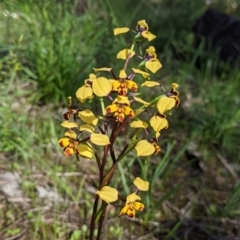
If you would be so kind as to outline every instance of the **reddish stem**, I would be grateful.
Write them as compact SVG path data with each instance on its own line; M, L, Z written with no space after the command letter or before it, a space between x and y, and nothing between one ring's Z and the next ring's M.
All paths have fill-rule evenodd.
M99 199L99 196L97 195L96 194L95 198L93 210L92 215L90 227L90 231L89 240L93 240L94 235L95 223L95 219L97 211Z

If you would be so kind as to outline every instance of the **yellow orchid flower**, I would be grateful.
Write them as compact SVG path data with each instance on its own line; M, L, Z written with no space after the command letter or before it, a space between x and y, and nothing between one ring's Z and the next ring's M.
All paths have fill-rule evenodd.
M84 86L80 87L76 92L76 96L78 100L82 103L83 103L88 99L92 99L94 96L92 88L92 84L93 80L97 79L96 78L96 75L92 74L89 74L89 78L85 80L85 82Z
M155 48L152 46L150 46L150 47L146 49L146 54L144 58L145 60L145 67L151 71L151 72L156 73L162 66L162 65L158 59L157 60L157 55L155 51Z
M138 34L142 34L140 35L145 38L149 41L154 40L152 39L156 38L156 36L147 30L149 29L148 25L145 20L141 20L139 21L138 22L136 28Z
M168 97L174 98L176 102L175 106L176 106L177 108L180 103L180 99L178 98L179 94L179 93L176 89L178 86L178 84L174 83L172 83L172 87L171 89L167 94Z
M81 156L85 158L90 159L93 157L93 150L91 144L87 143L80 143L76 140L73 139L69 137L63 137L65 138L61 138L58 142L59 146L64 148L64 155L68 157L70 157L74 154ZM64 134L68 136L71 133L65 132L68 134Z
M138 202L142 199L139 196L134 193L133 193L129 195L128 194L127 199L125 205L122 209L119 215L121 216L121 215L125 214L129 216L130 218L134 218L136 214L136 211L142 211L144 208L144 204L140 202Z
M177 108L180 103L180 101L178 97L179 96L179 92L175 89L178 87L178 84L174 83L172 83L172 87L170 91L165 95L160 98L157 104L157 108L159 113L165 116L164 113L165 112L172 109L172 108L176 106Z
M94 96L94 94L100 97L107 96L110 92L112 90L112 86L110 81L107 79L103 77L95 77L97 76L93 74L89 74L89 79L85 80L85 85L81 87L77 90L76 95L77 99L82 103L86 101L88 99L92 99Z
M126 60L127 58L131 58L135 55L135 51L131 51L131 49L124 49L120 51L117 55L117 59L121 59Z
M78 148L77 150L78 145L78 141L72 139L68 137L63 137L65 138L61 138L58 142L59 146L64 148L64 155L68 157L70 157L75 153L77 155L79 155Z
M134 116L134 112L130 107L130 103L127 97L122 96L118 96L113 102L113 103L106 108L106 113L114 113L114 117L116 117L116 121L123 122L125 116L130 116L128 117L133 118Z
M119 73L119 79L115 80L111 80L112 86L112 91L117 91L119 95L126 96L128 92L128 89L130 89L135 92L138 90L138 86L135 82L130 79L128 79L126 72L122 68Z

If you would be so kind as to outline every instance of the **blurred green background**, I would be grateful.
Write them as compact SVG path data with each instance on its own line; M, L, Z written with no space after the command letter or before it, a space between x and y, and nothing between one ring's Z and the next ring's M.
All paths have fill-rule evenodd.
M173 81L179 84L181 104L169 117L170 128L163 133L160 142L162 153L152 159L140 159L130 156L119 165L119 173L113 183L117 186L122 185L123 192L127 194L131 185L131 180L139 173L151 182L151 189L147 196L142 195L146 210L139 216L144 220L129 223L128 219L115 217L115 213L110 212L104 230L104 239L207 239L234 239L239 236L240 194L239 176L240 172L240 99L239 95L240 83L239 67L234 68L219 60L215 52L206 52L202 45L195 49L192 27L207 9L212 8L240 19L240 3L236 0L116 0L40 0L2 0L0 7L0 173L11 172L17 173L21 180L19 185L24 197L22 201L10 198L1 188L0 236L4 239L21 234L28 239L85 239L92 202L97 173L93 164L85 161L76 162L75 159L66 159L56 143L63 133L60 124L67 105L66 99L68 95L74 96L76 89L80 87L94 67L113 67L117 73L123 63L116 59L116 53L127 46L123 36L114 37L112 33L115 27L128 26L134 29L138 20L145 19L149 25L150 29L157 37L151 44L155 46L163 68L154 76L167 89ZM44 202L37 193L40 185L58 193L58 200L50 204L49 195ZM195 67L198 58L203 61L199 68ZM47 205L51 209L48 213L44 210ZM127 44L132 40L126 35ZM147 91L143 97L148 95Z

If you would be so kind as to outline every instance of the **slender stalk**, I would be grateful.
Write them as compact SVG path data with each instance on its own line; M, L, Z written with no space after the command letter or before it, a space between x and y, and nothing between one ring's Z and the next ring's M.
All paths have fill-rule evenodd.
M96 159L99 171L100 173L101 167L101 161L99 156L95 151L94 153L95 159Z
M101 166L100 171L100 181L101 183L103 179L104 169L104 168L106 164L108 152L110 147L109 146L109 145L105 146L104 147L104 152Z
M122 124L117 128L114 134L113 139L110 140L112 140L111 143L112 145L114 143L120 132L127 123L130 118L128 117L126 117L126 118Z
M116 168L117 164L117 163L116 161L108 171L104 177L100 185L99 189L100 189L105 186L109 184L113 174Z
M122 159L130 152L133 150L136 145L136 143L134 143L134 144L125 150L123 154L122 152L117 159L116 162L117 163Z
M127 57L124 65L124 71L126 71L127 66L130 59L131 53L132 52L130 52Z
M95 198L93 210L92 215L90 227L90 231L89 240L93 240L94 235L95 223L95 219L97 211L99 199L99 196L97 195L96 194Z
M105 111L105 107L104 103L103 98L98 99L100 100L100 103L103 116L105 116L106 112Z
M102 228L104 220L106 213L106 205L103 201L102 204L102 208L104 208L104 209L100 217L98 227L98 231L96 240L100 240L101 238Z
M116 159L113 145L112 143L110 146L110 153L113 163L117 160Z
M113 126L110 138L110 142L112 142L113 139L116 131L119 125L119 122L115 121L114 126Z
M126 71L127 66L129 61L131 57L131 55L135 46L136 40L134 40L131 46L130 51L130 52L127 57L124 65L124 70Z
M125 153L128 148L129 144L126 144L122 151L121 152L118 157L118 159L122 157L121 156Z

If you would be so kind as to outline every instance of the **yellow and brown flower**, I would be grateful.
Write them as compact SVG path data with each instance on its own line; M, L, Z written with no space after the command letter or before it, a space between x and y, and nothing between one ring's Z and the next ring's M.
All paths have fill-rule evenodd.
M123 96L118 96L113 102L113 103L106 108L106 113L114 113L114 117L116 118L116 121L123 122L126 115L127 116L133 119L134 115L134 111L131 109L130 105L130 102L127 97Z

